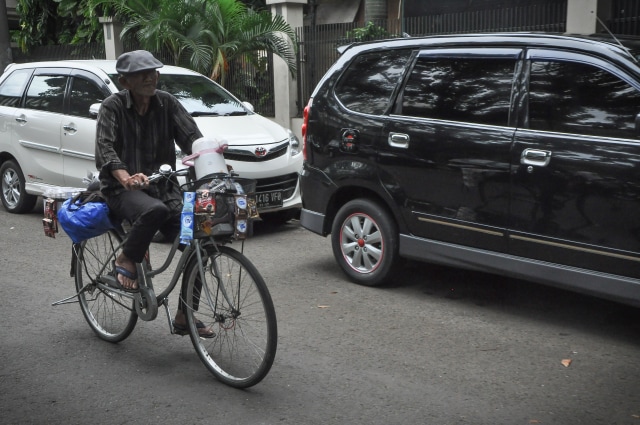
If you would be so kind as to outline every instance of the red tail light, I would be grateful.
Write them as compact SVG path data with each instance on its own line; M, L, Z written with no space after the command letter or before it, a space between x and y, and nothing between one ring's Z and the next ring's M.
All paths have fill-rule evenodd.
M312 103L312 97L303 111L303 123L301 129L303 144L302 148L304 161L308 160L307 159L307 131L309 115L310 110Z

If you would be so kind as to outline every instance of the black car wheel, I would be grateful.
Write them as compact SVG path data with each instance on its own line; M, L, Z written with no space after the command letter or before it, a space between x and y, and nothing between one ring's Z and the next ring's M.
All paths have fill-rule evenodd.
M382 284L393 274L398 258L398 234L394 221L388 212L378 204L370 200L364 199L357 199L347 203L339 210L333 223L331 240L334 256L343 270L351 280L362 285L373 286Z
M31 211L35 205L37 200L37 196L27 194L25 188L25 178L19 166L13 161L5 161L0 168L0 184L2 204L7 211L11 213L23 213Z

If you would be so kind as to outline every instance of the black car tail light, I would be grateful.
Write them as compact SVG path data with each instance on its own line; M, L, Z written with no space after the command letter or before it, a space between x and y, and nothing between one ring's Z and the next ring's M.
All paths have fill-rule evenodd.
M303 123L301 129L302 136L303 140L303 145L302 149L304 162L307 160L307 142L306 138L307 134L307 130L309 114L312 103L313 98L310 98L308 103L306 107L304 108L303 113Z

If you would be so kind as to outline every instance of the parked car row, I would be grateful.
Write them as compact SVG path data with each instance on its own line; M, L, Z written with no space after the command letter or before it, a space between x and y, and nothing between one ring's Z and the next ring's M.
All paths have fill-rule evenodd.
M96 115L101 101L111 94L120 90L114 61L95 60L91 61L56 61L9 65L0 78L0 174L1 202L8 212L20 213L32 210L38 197L48 190L62 187L83 188L83 178L95 170L94 160ZM194 117L204 136L224 140L230 145L224 158L240 176L257 180L258 209L263 215L271 213L285 220L298 214L301 204L299 176L302 165L301 144L291 131L253 112L251 105L243 103L215 82L197 73L180 67L164 66L160 71L159 89L173 93Z
M521 278L640 305L640 69L635 50L595 38L519 33L404 38L349 46L317 86L306 108L303 129L305 161L301 179L303 199L301 225L322 236L331 235L334 258L349 278L363 285L377 285L401 276L402 259L416 259Z
M261 116L208 78L181 68L164 66L158 87L177 96L207 136L226 139L230 146L224 156L241 176L257 179L261 213L276 212L289 219L302 206L300 225L322 236L330 235L335 259L350 280L366 285L378 285L402 276L403 259L414 259L516 277L565 288L640 306L640 70L637 44L586 37L520 33L442 36L388 40L350 45L317 85L305 110L303 129L304 146L288 131ZM74 61L11 65L0 78L0 196L6 210L17 213L32 210L38 195L53 187L80 187L88 171L94 170L95 110L104 98L119 89L114 61Z

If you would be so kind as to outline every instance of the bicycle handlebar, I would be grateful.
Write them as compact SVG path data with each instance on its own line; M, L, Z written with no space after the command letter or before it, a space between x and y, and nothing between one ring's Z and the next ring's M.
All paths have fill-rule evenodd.
M173 176L186 176L189 182L189 169L187 168L182 169L173 171L170 165L165 164L160 166L159 171L149 176L148 177L149 182L152 183L157 181L163 178L169 179ZM225 174L223 178L226 180L236 178L234 177L239 177L239 174L235 172L231 169L228 174Z
M170 165L164 164L166 165L162 165L157 173L155 173L148 177L149 182L154 182L162 178L169 178L173 176L187 176L189 172L187 168L179 170L173 171Z

